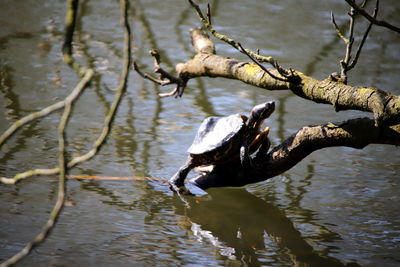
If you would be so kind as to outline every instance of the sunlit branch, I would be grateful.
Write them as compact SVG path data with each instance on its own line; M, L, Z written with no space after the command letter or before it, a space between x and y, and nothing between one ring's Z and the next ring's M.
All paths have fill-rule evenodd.
M210 5L208 5L207 12L207 18L204 16L199 6L191 0L188 0L189 2L194 8L204 26L208 29L210 33L214 35L216 38L221 40L232 46L238 50L239 50L239 46L237 42L233 39L227 36L216 31L213 27L211 23L211 14ZM268 56L263 56L257 53L255 53L250 50L246 49L246 52L249 54L254 58L260 62L264 62L272 64L276 60L272 58L274 57Z
M151 50L150 53L154 58L154 72L159 74L159 78L156 78L151 75L147 73L142 72L136 62L133 63L135 71L144 78L162 86L173 84L176 84L176 87L171 91L167 93L162 93L158 95L161 97L168 97L170 96L181 97L187 84L188 79L181 76L176 77L171 74L163 69L160 65L161 61L160 56L157 50Z

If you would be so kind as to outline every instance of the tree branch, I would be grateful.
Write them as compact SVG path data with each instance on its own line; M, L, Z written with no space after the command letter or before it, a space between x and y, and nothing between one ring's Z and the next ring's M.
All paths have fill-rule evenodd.
M202 23L213 36L225 42L233 47L239 51L239 47L237 42L233 39L216 31L212 26L211 21L211 14L210 7L208 4L207 14L207 18L204 16L199 6L192 1L193 0L188 0L189 2L196 11L196 12L200 19ZM269 56L263 56L257 53L255 53L250 50L246 50L251 56L260 62L264 62L272 64L275 60L273 57Z
M322 80L317 80L298 71L291 70L299 77L299 82L292 83L280 81L271 77L257 64L245 62L240 62L231 58L225 58L205 51L211 51L214 45L207 35L199 29L191 30L192 41L197 53L192 59L186 62L177 64L176 69L178 73L178 77L184 77L188 80L195 77L220 77L238 80L251 85L268 90L290 90L295 94L303 98L319 103L330 104L334 106L336 110L356 110L373 112L376 126L383 125L394 125L400 123L400 96L389 94L379 89L371 87L366 87L352 86L337 82L329 78ZM280 76L276 69L268 69L269 72L276 76Z
M78 15L79 0L67 0L67 10L65 20L65 31L64 40L62 48L63 61L77 71L80 76L83 76L86 70L85 66L81 66L78 62L76 62L73 56L73 48L72 44L76 23L77 13Z
M372 27L373 23L371 22L368 26L365 32L356 52L356 55L352 61L352 50L354 42L354 36L355 18L358 13L352 6L348 14L350 17L349 30L347 39L341 32L335 21L333 13L331 13L331 21L339 37L345 42L346 46L345 58L340 61L340 66L341 70L340 75L335 75L335 73L331 75L332 78L345 84L347 84L348 79L347 74L350 70L354 68L357 63L359 57L361 53L363 46ZM376 18L378 12L379 6L379 0L376 0L376 4L372 17ZM366 1L363 2L362 7L366 4Z
M151 50L150 53L154 58L154 72L159 74L159 78L156 78L147 73L143 73L140 69L136 62L133 63L135 71L142 77L162 86L173 84L176 84L176 88L171 91L167 93L162 93L158 95L161 97L167 97L171 96L180 97L182 96L187 83L188 79L180 75L176 77L164 70L160 65L161 61L160 56L157 50Z
M357 63L359 57L364 44L372 27L373 23L371 22L368 26L365 32L357 50L356 55L351 63L347 66L347 70L352 70L350 69L354 68ZM376 18L378 12L379 6L379 0L376 1L376 7L375 5L374 11L372 16L375 18Z
M244 49L242 45L238 42L231 38L227 36L217 32L212 26L211 19L211 8L209 4L207 6L207 19L203 14L199 6L192 1L193 0L188 0L189 2L195 10L204 26L217 38L229 44L236 49L247 56L258 65L272 77L281 81L294 82L298 81L298 78L295 74L291 69L287 70L283 68L279 65L277 60L270 56L266 57L259 54L259 51L256 53L248 49ZM274 75L264 68L259 62L265 62L271 64L279 73L284 79Z
M314 151L329 147L342 146L352 147L360 150L369 144L381 144L400 145L400 125L379 128L375 127L373 120L366 118L359 118L346 121L339 124L329 123L324 125L308 126L304 127L267 153L263 154L256 153L253 161L258 171L250 175L248 172L245 173L240 163L235 161L222 165L216 165L210 173L206 173L195 178L191 181L204 190L210 187L229 186L241 186L267 180L283 173L290 169Z
M347 3L359 13L372 23L379 26L385 27L395 32L400 33L400 28L393 25L387 22L382 20L378 20L372 16L362 8L356 4L354 0L345 0Z

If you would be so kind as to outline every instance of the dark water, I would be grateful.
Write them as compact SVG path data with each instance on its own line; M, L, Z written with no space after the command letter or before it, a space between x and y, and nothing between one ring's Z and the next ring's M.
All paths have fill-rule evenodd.
M120 182L68 181L68 204L50 238L21 262L20 266L85 266L89 265L178 266L339 266L351 263L367 266L400 266L400 224L399 195L400 151L397 147L372 145L364 149L332 148L315 152L291 170L269 181L241 188L210 189L207 196L188 198L189 207L171 194L165 184L155 181ZM186 159L185 153L201 120L207 116L246 112L254 105L267 100L276 100L277 109L269 121L271 141L276 145L302 126L371 115L358 112L334 112L331 106L314 104L294 96L289 92L269 92L230 80L202 78L191 81L182 99L159 99L156 94L171 89L157 87L131 72L128 93L122 103L108 142L94 159L73 169L72 174L112 176L145 175L159 177L170 177ZM0 127L1 133L16 119L45 107L65 97L79 80L76 73L62 63L60 53L66 1L1 1L0 5ZM273 55L285 66L289 66L321 79L338 70L340 58L344 55L344 44L336 37L330 21L330 11L334 10L339 25L345 23L347 7L340 1L249 1L212 1L215 27L254 49L260 48L265 54ZM69 152L71 156L85 153L100 133L104 115L112 100L122 64L123 31L119 24L118 1L82 1L78 28L75 38L75 56L81 63L94 67L98 75L92 86L81 96L68 129ZM153 63L147 52L155 47L161 51L164 66L171 70L176 63L188 60L192 55L188 30L199 25L196 15L185 1L138 1L131 1L130 21L133 29L134 58L150 71ZM33 177L13 186L0 185L0 262L18 251L39 232L55 201L57 189L57 177ZM52 167L57 164L57 125L60 114L55 114L21 129L0 152L0 176L10 177L25 170ZM399 95L400 71L400 37L385 29L374 26L358 65L350 74L350 83L377 87ZM400 2L391 1L390 6L382 4L380 16L400 26ZM216 41L218 54L246 60L229 46ZM367 26L360 22L360 29Z

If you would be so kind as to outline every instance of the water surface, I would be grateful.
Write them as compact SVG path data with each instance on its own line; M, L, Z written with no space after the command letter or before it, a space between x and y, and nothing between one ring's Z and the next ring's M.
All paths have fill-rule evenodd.
M396 266L400 264L400 228L399 193L400 153L397 147L372 145L362 150L341 147L322 150L312 154L291 170L269 181L240 188L211 188L206 196L188 198L187 205L171 194L165 183L154 181L121 182L68 181L68 202L51 236L19 265L51 265L81 266L94 265L173 266L179 265L198 266L293 266L341 266L351 263L367 266ZM204 78L191 80L182 99L159 99L156 94L172 89L158 87L131 72L128 91L122 102L110 137L98 156L72 170L73 174L112 176L140 176L170 177L183 163L198 126L206 116L248 112L255 104L269 100L276 101L277 109L268 121L272 144L276 145L303 126L372 115L353 111L334 113L332 106L315 104L297 97L288 92L270 92L230 80ZM31 112L39 110L65 97L78 81L77 74L63 63L60 56L65 8L64 1L4 1L0 3L0 126L1 133L14 121ZM347 9L343 1L212 1L215 28L242 42L247 47L275 57L286 67L292 67L321 80L339 69L339 61L344 55L344 44L337 38L330 22L330 10L334 11L339 25L345 25ZM119 9L117 1L81 1L80 17L74 45L76 60L95 69L98 75L92 85L82 96L77 104L68 129L69 156L85 153L100 133L104 116L113 98L122 63L123 30L119 25ZM200 26L197 16L185 1L137 1L131 1L130 20L133 31L134 58L150 72L152 68L152 60L148 53L149 49L159 49L165 68L173 70L175 64L188 60L193 54L188 33L190 28ZM14 186L0 185L0 262L12 256L37 234L46 220L56 198L57 177L33 177ZM57 126L60 114L54 114L20 130L0 152L0 175L10 177L25 170L52 167L57 164ZM357 67L350 74L350 84L373 86L399 95L400 39L395 33L374 26ZM398 2L381 8L380 16L400 26ZM226 44L216 41L217 54L248 60ZM360 22L360 28L365 30L366 24Z

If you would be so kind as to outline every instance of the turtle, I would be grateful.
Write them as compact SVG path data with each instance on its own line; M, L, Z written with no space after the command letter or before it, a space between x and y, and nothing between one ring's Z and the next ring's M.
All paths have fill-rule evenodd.
M180 187L184 186L184 181L191 170L197 167L211 165L224 164L240 157L240 161L245 171L252 169L252 163L250 155L258 149L268 150L270 144L267 136L269 132L269 126L262 131L260 129L263 121L271 115L275 108L275 104L272 100L265 103L254 106L251 111L250 117L240 114L235 114L223 117L207 117L201 124L192 144L187 151L189 154L185 164L170 178L169 183L172 190L178 192Z

